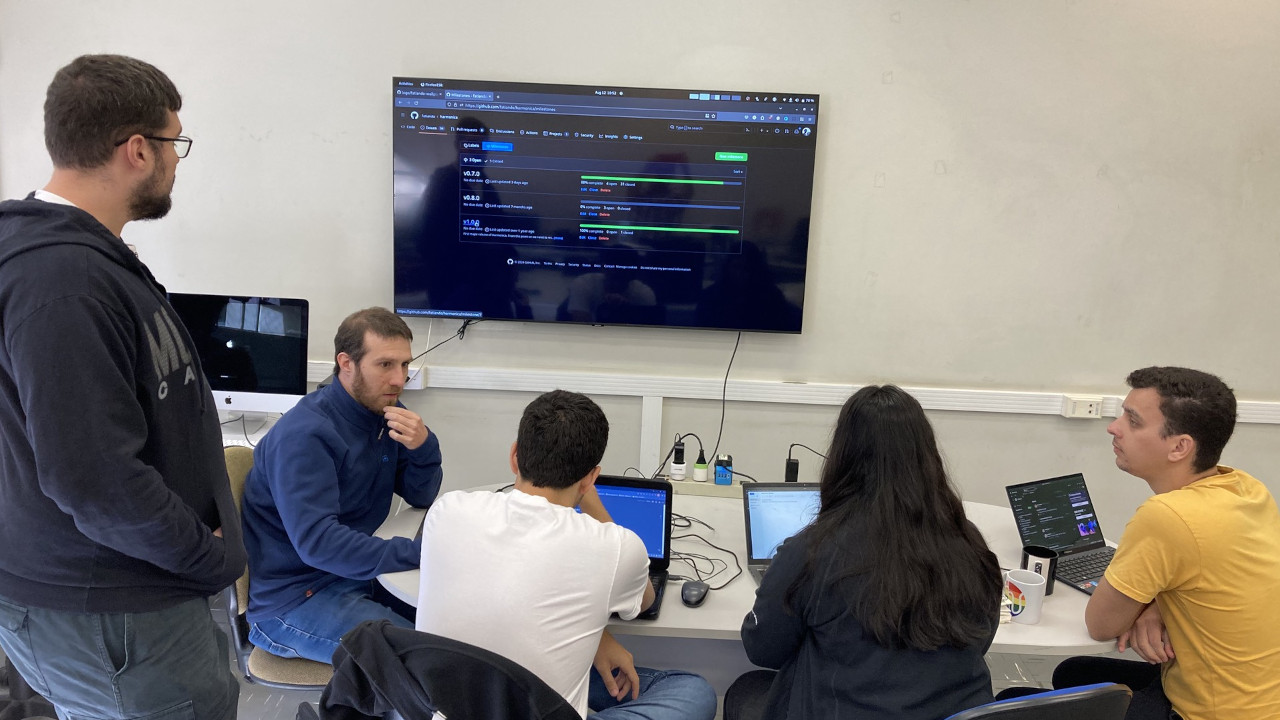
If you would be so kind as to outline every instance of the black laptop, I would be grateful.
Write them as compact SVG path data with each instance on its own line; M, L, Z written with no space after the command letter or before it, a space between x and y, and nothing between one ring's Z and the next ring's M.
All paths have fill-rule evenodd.
M650 579L655 591L654 603L636 618L650 620L658 617L667 582L670 562L670 542L673 493L671 484L666 481L634 477L600 475L594 485L605 508L615 523L632 531L644 542L649 558Z
M1051 548L1060 553L1055 578L1087 594L1094 592L1114 553L1114 548L1107 546L1082 474L1075 474L1008 486L1006 490L1023 545L1039 545Z

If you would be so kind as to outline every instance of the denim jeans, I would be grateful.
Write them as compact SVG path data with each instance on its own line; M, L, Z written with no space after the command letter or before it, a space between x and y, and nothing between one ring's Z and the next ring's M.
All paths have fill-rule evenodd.
M712 720L716 714L717 702L715 692L706 680L695 674L677 670L661 671L636 666L640 682L640 693L638 699L619 701L610 696L599 674L592 669L589 685L588 706L594 710L588 716L588 720Z
M341 637L362 621L386 619L399 627L413 629L414 623L372 598L370 581L362 581L343 579L317 592L298 606L276 617L253 623L250 628L249 639L253 644L277 656L288 658L304 658L329 664Z
M61 720L229 720L235 718L240 685L230 670L229 644L225 633L214 624L207 599L195 598L160 611L133 613L85 613L63 612L31 607L0 597L0 645L30 686L53 703Z

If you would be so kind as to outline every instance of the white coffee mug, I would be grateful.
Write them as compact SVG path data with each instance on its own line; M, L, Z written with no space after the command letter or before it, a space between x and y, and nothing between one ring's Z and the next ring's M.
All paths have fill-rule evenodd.
M1008 571L1005 576L1004 589L1005 597L1009 599L1011 607L1011 618L1013 622L1025 624L1036 624L1040 621L1046 588L1046 579L1038 573L1028 570L1017 569Z

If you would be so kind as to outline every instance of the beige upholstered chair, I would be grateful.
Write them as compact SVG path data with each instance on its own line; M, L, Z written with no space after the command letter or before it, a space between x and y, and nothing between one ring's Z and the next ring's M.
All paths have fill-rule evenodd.
M240 672L250 682L271 687L290 689L322 689L329 681L333 673L332 665L299 658L289 659L279 657L252 645L248 639L249 628L245 615L249 592L249 575L247 567L246 572L226 591L228 616L234 648ZM238 512L241 507L245 480L253 464L252 448L239 446L227 446L224 451L233 496Z

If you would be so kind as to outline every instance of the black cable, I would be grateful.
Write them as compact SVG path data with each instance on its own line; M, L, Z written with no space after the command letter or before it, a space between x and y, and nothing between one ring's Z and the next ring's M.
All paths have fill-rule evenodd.
M514 488L514 483L511 483L495 490L494 493L501 493L509 489Z
M673 552L672 558L683 562L693 570L698 580L704 581L712 574L718 572L716 562L727 568L727 564L724 560L697 553ZM703 571L697 564L701 562L710 566L705 572L705 577Z
M745 473L735 470L730 470L731 474L743 477L752 482L758 482L755 478Z
M702 572L697 566L695 560L704 556L693 556L674 552L670 555L672 560L683 562L692 569L698 581L702 581Z
M672 553L672 559L683 562L693 570L698 581L707 582L728 569L728 564L725 560L694 553ZM710 567L706 571L706 575L698 566L699 561L707 563Z
M677 434L675 440L671 446L667 454L649 478L657 478L666 464L671 458L675 450L676 444L681 442L688 437L693 437L698 441L699 445L700 454L703 453L704 447L700 437L694 433L690 432L689 433Z
M719 558L708 558L712 563L712 572L703 580L709 583L715 578L728 570L728 562ZM717 570L716 568L717 562L720 566Z
M810 447L801 443L791 443L788 453L788 460L792 459L792 450L796 447L801 447L826 460L826 455L817 451Z
M657 478L661 472L662 468L666 465L667 461L672 457L675 449L674 443L667 454L660 463L650 477L653 478Z
M243 413L242 413L240 417L242 429L242 432L247 443L250 448L256 448L256 444L251 440L250 435L247 429L247 422Z
M467 328L471 325L483 321L483 319L472 319L465 319L455 333L449 337L431 346L411 359L410 363L414 362L428 353L455 339L463 339L466 333Z
M416 361L446 343L456 339L463 339L469 326L484 320L480 319L469 318L464 320L458 329L454 334L439 342L431 346L411 359L410 364ZM415 370L410 374L409 379L416 377L421 371L421 367Z
M676 444L682 440L682 436L677 434L676 438L672 445L671 445L667 454L663 459L650 477L657 478L666 464L668 460L672 458L676 448Z
M255 448L256 444L251 440L251 435L257 433L263 429L271 419L270 415L253 431L248 431L247 426L247 418L245 413L241 413L239 416L220 422L221 426L237 422L241 423L241 432L249 448Z
M695 538L701 541L711 547L731 555L734 559L737 572L728 580L719 586L709 588L712 590L717 590L722 589L732 582L742 574L742 567L737 555L732 551L714 544L704 538L700 535L693 533L689 533L679 536L672 536L671 540ZM727 561L725 564L727 569Z
M686 437L693 437L697 440L699 444L699 448L700 452L704 451L703 443L700 438L697 434L692 432L688 432L680 435L677 438L677 442L683 441Z
M715 528L711 526L707 523L697 518L690 515L683 515L672 512L672 526L684 529L691 528L694 522L709 529L710 531L715 532ZM684 524L677 524L682 522Z
M639 477L643 478L647 477L638 468L632 467L627 467L624 471L624 477L628 471L635 471Z
M711 457L711 462L714 463L718 452L718 448L721 440L724 424L726 403L727 399L727 383L732 365L742 337L742 333L738 331L733 352L726 371L722 388L722 411L716 444Z

